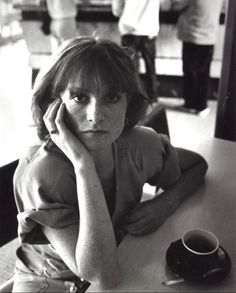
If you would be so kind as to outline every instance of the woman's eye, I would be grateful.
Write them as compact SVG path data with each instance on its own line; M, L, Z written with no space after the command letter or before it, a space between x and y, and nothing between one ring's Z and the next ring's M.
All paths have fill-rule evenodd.
M119 101L120 99L120 95L116 94L111 94L106 96L104 97L106 98L104 98L106 102L113 103L115 103Z
M73 98L74 101L78 103L87 103L89 101L89 97L87 95L83 94L78 94L80 95L75 95Z

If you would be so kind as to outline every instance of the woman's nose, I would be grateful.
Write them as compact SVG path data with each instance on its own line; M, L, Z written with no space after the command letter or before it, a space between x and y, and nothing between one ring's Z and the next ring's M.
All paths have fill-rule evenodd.
M96 99L92 99L87 107L87 120L94 123L98 123L102 121L103 119L103 115L102 106Z

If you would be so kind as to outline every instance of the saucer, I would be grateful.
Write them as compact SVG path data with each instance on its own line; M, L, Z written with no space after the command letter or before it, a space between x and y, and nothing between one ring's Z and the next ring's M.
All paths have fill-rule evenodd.
M228 254L222 246L220 246L219 251L219 255L218 259L214 265L213 269L207 272L202 271L199 269L192 267L188 260L186 256L185 249L182 243L181 239L171 243L167 250L166 257L167 263L171 270L182 278L186 280L202 283L210 284L211 283L215 283L223 279L227 276L230 271L231 267L231 262L230 258Z

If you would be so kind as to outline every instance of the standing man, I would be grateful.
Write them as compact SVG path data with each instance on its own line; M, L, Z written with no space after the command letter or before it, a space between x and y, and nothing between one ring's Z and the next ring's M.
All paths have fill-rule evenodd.
M156 40L159 30L159 20L160 0L112 0L112 11L115 16L119 18L118 26L121 36L121 46L134 48L135 52L135 61L137 68L139 65L139 57L138 55L140 52L144 60L146 70L145 79L145 86L150 102L153 102L157 100L156 72L155 68L156 46Z
M180 110L191 113L200 114L208 113L207 103L210 75L210 67L213 56L214 48L217 38L217 34L219 26L219 19L224 0L172 0L172 9L181 11L177 24L178 38L183 41L182 57L183 63L183 95L185 103L180 109Z

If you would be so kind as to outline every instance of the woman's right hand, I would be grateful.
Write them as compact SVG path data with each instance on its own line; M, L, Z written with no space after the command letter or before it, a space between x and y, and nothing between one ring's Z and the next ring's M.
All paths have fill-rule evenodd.
M85 164L89 163L93 163L92 157L89 152L83 144L71 131L66 125L64 121L65 105L59 97L51 104L49 106L43 118L45 124L50 134L52 140L65 154L71 161L74 166L81 167Z

